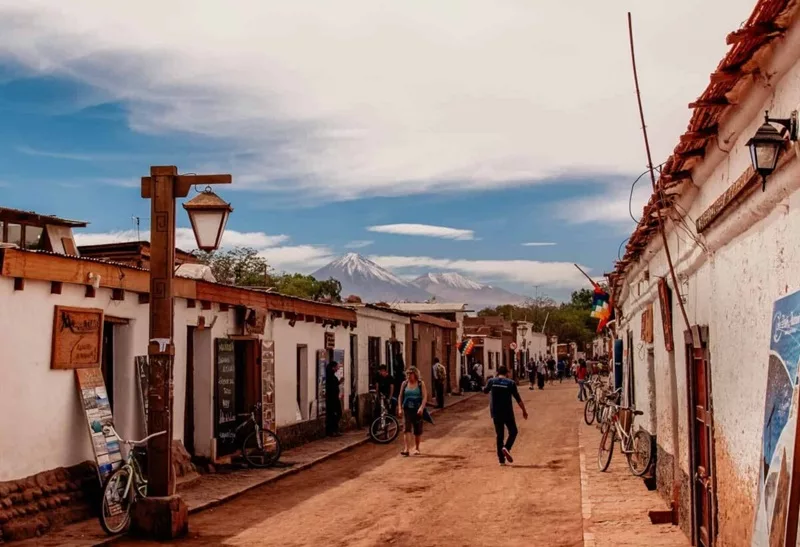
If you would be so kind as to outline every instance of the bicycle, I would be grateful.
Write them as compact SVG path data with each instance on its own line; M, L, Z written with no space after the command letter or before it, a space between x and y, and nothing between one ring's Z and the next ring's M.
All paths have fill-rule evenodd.
M241 453L246 462L251 466L257 468L271 467L279 460L282 450L280 441L275 432L261 427L259 420L255 417L261 415L262 403L256 403L248 414L242 414L238 417L249 417L235 428L233 438L230 442L234 442L241 437L247 430L251 429L250 433L243 438Z
M584 420L587 425L591 425L598 417L598 400L602 395L602 388L600 380L597 376L593 376L589 381L588 390L588 397L585 404L584 413Z
M622 389L618 388L611 393L607 393L607 387L601 385L599 398L596 394L596 418L598 425L601 429L604 424L608 421L610 414L610 405L619 405L621 400L621 395Z
M137 498L147 497L147 481L143 474L141 465L136 456L143 456L147 453L144 446L150 439L166 433L166 431L155 433L139 441L126 440L120 437L112 426L106 426L103 433L116 436L120 443L129 447L128 453L123 465L108 477L103 488L100 517L100 525L107 534L116 535L126 530L130 523L130 510Z
M387 444L393 442L398 436L400 429L400 424L396 417L390 414L387 407L386 397L380 393L380 414L372 422L369 431L370 436L373 441L380 444ZM373 396L373 401L376 401L378 394L373 390L369 391Z
M646 473L652 462L652 441L649 433L641 429L632 434L634 417L644 413L632 407L622 407L609 402L610 409L609 420L601 426L602 435L598 451L598 467L602 473L608 469L613 454L615 441L619 440L621 450L626 457L630 470L634 476L641 476Z

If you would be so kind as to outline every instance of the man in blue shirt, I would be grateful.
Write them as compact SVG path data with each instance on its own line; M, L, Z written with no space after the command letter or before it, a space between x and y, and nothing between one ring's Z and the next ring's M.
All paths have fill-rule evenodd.
M496 432L497 450L500 465L505 465L506 461L513 464L513 459L510 452L518 434L513 407L512 397L516 400L523 412L523 418L527 420L528 414L519 394L516 383L512 380L506 377L508 371L506 366L502 365L497 370L498 376L489 380L483 389L484 393L491 393L490 405L491 413ZM506 427L508 431L508 438L504 441Z

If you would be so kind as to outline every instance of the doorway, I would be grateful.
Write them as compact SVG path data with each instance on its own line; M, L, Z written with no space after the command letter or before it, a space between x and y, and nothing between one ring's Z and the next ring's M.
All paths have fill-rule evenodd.
M351 333L350 338L350 376L351 382L349 406L352 416L358 416L357 408L358 398L358 379L359 375L358 366L358 348L357 335Z
M627 383L625 391L625 404L628 406L635 406L635 382L634 371L635 367L634 358L634 345L633 332L629 330L627 332L627 355L625 375L627 378Z
M186 374L185 397L184 420L184 433L183 437L184 447L191 456L195 455L194 434L195 427L194 414L194 340L195 326L187 326L187 333Z
M258 364L259 355L257 340L234 340L235 366L235 408L237 414L248 414L256 403L261 402L261 389L260 368Z
M114 324L109 322L104 322L103 327L102 352L101 369L106 389L109 405L113 414L114 406Z
M703 547L714 546L717 533L716 524L715 465L713 427L712 393L708 345L708 327L692 327L692 336L687 332L687 341L693 338L694 344L686 344L689 406L690 434L690 476L692 495L692 525L694 544Z
M369 382L372 383L377 376L379 367L381 363L381 339L378 337L368 337L368 372Z
M306 345L298 345L296 349L296 402L300 420L306 420L309 416L308 385L308 349Z

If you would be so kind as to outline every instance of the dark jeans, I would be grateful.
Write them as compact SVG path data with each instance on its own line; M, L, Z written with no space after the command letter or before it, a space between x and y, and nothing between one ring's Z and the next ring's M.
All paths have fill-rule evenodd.
M444 382L435 382L435 391L437 403L437 408L444 408L445 396L445 387Z
M493 418L496 434L497 453L500 462L505 463L505 457L503 453L503 448L506 448L510 452L516 439L518 431L514 416L510 415L511 416L496 416ZM508 437L504 442L505 428L508 428Z
M326 434L330 436L331 435L339 432L339 422L341 418L341 407L339 399L326 401Z

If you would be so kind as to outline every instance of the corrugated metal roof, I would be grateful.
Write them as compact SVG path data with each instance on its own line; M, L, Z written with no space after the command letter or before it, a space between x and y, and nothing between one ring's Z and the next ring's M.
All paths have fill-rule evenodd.
M467 303L392 303L391 307L402 311L422 313L443 313L462 312L473 311L467 309Z

